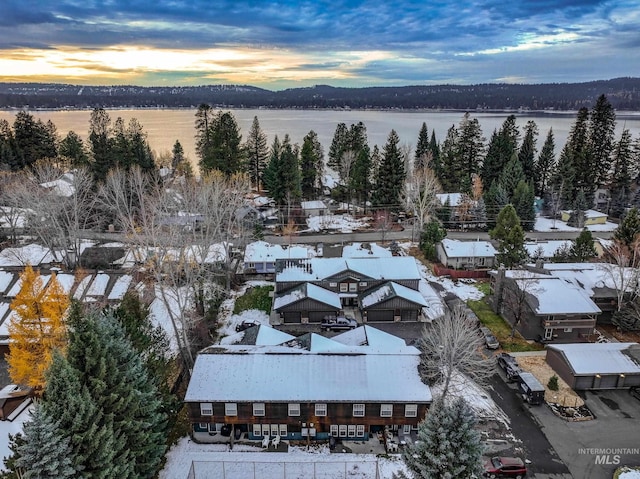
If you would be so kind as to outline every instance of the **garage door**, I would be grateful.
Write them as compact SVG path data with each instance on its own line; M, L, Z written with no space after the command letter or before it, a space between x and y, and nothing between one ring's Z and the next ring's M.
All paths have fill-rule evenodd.
M323 318L326 316L336 316L336 311L310 311L309 314L309 322L314 323L318 323L322 322Z
M299 312L285 312L284 315L284 322L287 323L300 323L301 321L301 313Z
M367 313L367 322L378 322L387 321L392 322L394 318L394 310L369 310Z
M404 321L417 321L418 316L418 312L415 310L403 310L401 313L401 320Z
M610 389L617 388L617 385L619 376L617 375L602 375L602 377L600 383L600 389Z

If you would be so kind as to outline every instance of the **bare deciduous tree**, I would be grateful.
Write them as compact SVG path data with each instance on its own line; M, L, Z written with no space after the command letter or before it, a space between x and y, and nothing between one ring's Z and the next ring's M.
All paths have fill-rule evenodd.
M508 317L512 324L510 337L514 338L517 327L525 317L527 309L527 299L529 295L536 295L540 290L539 284L536 273L526 270L513 270L509 272L513 277L509 278L504 278L505 284L502 290L501 307L501 314Z
M640 237L629 248L619 240L613 240L612 244L605 249L605 259L609 262L603 262L599 266L611 282L616 291L617 299L617 311L619 312L627 302L631 302L637 297L640 292L640 268L637 267L640 260Z
M452 379L458 372L463 374L482 386L486 385L488 379L493 373L494 365L492 359L484 356L482 352L483 345L474 318L469 318L464 308L456 307L441 318L425 327L420 342L420 348L422 352L419 369L421 376L431 384L438 383L443 383L442 398L446 397L451 386Z
M426 167L414 170L413 174L408 176L405 186L405 197L408 208L413 212L419 233L423 230L424 226L431 218L436 208L439 204L436 194L440 192L441 188L438 180L434 172L431 168Z

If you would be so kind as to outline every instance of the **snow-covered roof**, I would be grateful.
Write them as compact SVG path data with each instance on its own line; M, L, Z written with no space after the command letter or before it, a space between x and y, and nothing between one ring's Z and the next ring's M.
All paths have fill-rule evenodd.
M572 242L568 240L549 240L547 241L536 241L524 243L524 246L529 256L533 257L541 253L541 256L545 258L551 258L560 249L566 247L570 247Z
M222 338L221 343L226 345L239 344L270 345L277 345L296 338L295 337L274 328L263 324L258 325L243 331Z
M274 297L274 311L304 299L311 299L333 307L337 309L341 309L341 303L339 295L334 292L310 283L306 283Z
M313 250L307 246L297 245L289 245L291 246L273 244L263 241L257 241L247 245L245 249L244 260L245 263L274 262L278 259L285 259L289 258L304 259L315 256Z
M427 303L420 292L396 283L394 282L387 282L375 288L361 297L360 303L363 308L367 308L371 306L382 302L394 297L399 297L414 303L418 305L426 307Z
M445 205L448 198L450 206L456 206L460 205L462 201L463 195L462 193L445 193L441 194L436 194L436 196L442 205Z
M325 203L323 201L319 200L314 200L312 201L305 201L301 202L301 207L303 210L316 209L326 209L327 207Z
M417 354L417 349L413 346L407 346L405 340L401 338L368 325L363 326L341 333L331 338L334 341L350 346L362 346L368 353L383 354L406 354L413 355Z
M386 248L382 247L375 243L359 243L357 242L343 247L342 256L344 258L352 258L365 257L369 258L374 257L393 257L392 253Z
M284 265L283 269L276 273L276 281L320 281L345 271L350 271L365 278L395 280L420 279L420 274L414 257L391 257L387 258L313 258L303 261L293 262Z
M50 263L56 261L49 249L43 246L35 244L32 244L21 247L9 248L0 251L0 266L24 266L27 264L34 266ZM63 254L60 250L58 253L58 259L63 258Z
M559 278L550 276L543 278L539 277L535 279L525 278L514 279L520 289L528 293L526 299L529 305L537 315L594 314L602 313L600 309L587 295L582 289Z
M441 242L442 245L448 258L485 257L494 257L496 254L496 250L490 242L478 240L479 241L464 241L448 239L444 238Z
M590 209L584 211L584 215L586 219L590 219L604 217L606 218L608 215L605 213ZM573 210L562 210L561 213L571 214Z
M403 354L395 355L366 354L318 353L303 350L277 351L271 347L248 346L243 348L231 346L219 346L214 353L198 355L185 397L186 402L291 402L295 401L306 402L312 401L335 402L430 402L432 398L430 388L422 382L417 369L420 359L418 354L412 355Z
M603 374L640 374L640 365L627 354L623 352L632 348L640 348L640 344L636 343L591 343L557 344L548 345L547 348L561 352L568 362L576 375Z
M543 265L543 268L550 271L552 275L561 278L578 286L584 289L589 296L594 296L594 289L605 288L616 290L623 288L630 291L636 287L634 278L638 276L638 272L635 268L623 267L609 263L551 263Z
M75 188L73 184L74 178L73 173L66 173L58 179L40 184L41 187L49 189L54 193L59 196L68 197L72 196L75 192Z
M419 290L427 305L422 310L424 316L429 320L434 320L444 315L445 310L441 296L438 293L426 280L422 279L419 283Z

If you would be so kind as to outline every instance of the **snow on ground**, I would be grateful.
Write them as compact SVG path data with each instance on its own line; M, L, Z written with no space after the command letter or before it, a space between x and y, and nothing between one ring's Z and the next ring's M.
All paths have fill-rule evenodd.
M42 263L49 263L55 260L48 248L35 244L31 244L25 246L13 248L6 248L0 252L0 266L23 266L27 264L34 266L40 265ZM62 252L58 252L60 258Z
M472 300L477 300L482 298L485 294L480 291L471 283L467 283L459 281L455 282L448 278L433 275L429 269L420 262L416 260L420 271L423 278L428 281L438 283L447 291L453 293L464 301L471 299Z
M564 222L559 220L555 220L538 216L535 223L534 231L544 232L545 231L581 231L581 228L571 227ZM587 229L593 232L602 231L614 231L618 226L616 223L606 222L605 224L587 225Z
M163 292L160 290L161 286L155 285L155 298L152 302L149 309L152 322L154 326L161 326L166 333L169 339L169 348L171 352L178 353L178 344L174 327L169 312L170 310L176 318L181 316L181 304L185 304L189 301L186 289L175 290L167 288L164 289L164 300L163 297Z
M314 470L324 477L340 478L345 476L345 469L349 478L360 479L391 479L393 474L401 470L406 470L400 457L386 458L379 458L372 454L332 454L326 445L313 445L308 451L303 447L290 446L288 453L263 452L260 447L237 445L230 451L228 445L200 444L194 443L189 437L184 437L168 452L166 465L159 475L159 479L186 479L193 462L199 478L205 479L222 477L222 462L225 462L226 477L248 479L283 479L284 462L286 463L287 477L313 477ZM379 475L376 474L376 462L379 470Z
M624 467L620 469L621 473L617 476L618 478L619 479L640 479L640 469L636 468L632 469Z
M307 224L309 228L304 231L318 232L324 230L337 230L342 233L351 233L355 230L368 227L371 218L354 219L351 215L344 214L346 215L330 215L318 216L307 218Z
M243 321L253 321L269 326L269 317L265 312L257 310L248 310L236 315L232 314L235 304L236 298L243 295L249 288L257 286L273 286L274 282L264 281L248 281L242 285L240 289L231 292L231 296L223 302L219 309L218 316L218 323L221 325L218 330L219 337L225 337L236 333L235 327Z

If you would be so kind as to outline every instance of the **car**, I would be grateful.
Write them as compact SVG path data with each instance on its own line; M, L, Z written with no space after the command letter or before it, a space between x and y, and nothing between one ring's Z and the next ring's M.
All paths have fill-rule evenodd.
M257 325L260 324L254 321L249 321L245 320L238 324L237 324L235 329L237 333L238 332L245 331L245 330Z
M333 331L344 330L348 330L355 329L358 325L357 321L352 318L341 316L335 317L329 316L324 318L320 326L321 330L324 331L330 330Z
M634 386L629 389L629 393L634 397L639 400L640 400L640 386Z
M499 353L497 356L497 363L505 372L508 382L512 382L518 379L519 375L522 371L517 362L516 358L507 353Z
M484 477L494 478L505 477L512 477L521 479L527 475L527 469L522 459L514 457L500 457L496 456L487 460L484 465Z
M485 343L487 348L492 349L496 349L500 347L500 345L498 341L489 328L482 326L480 330L484 338Z

